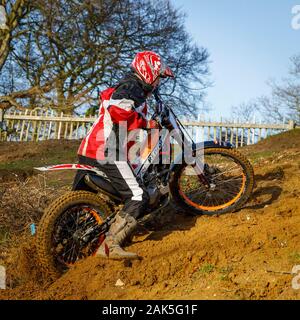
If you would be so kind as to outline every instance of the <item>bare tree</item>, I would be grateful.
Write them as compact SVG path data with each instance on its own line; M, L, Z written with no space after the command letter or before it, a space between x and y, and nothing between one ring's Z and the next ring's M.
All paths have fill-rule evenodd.
M252 100L250 101L245 103L241 103L241 104L237 106L233 106L231 109L231 115L236 119L243 123L248 123L252 122L256 115L258 110L258 104L256 101Z
M11 42L13 38L18 38L19 34L16 31L22 19L28 14L29 10L29 0L18 0L14 1L10 0L0 0L0 4L1 12L0 10L1 18L2 23L0 27L0 71L2 69L10 51L12 50L11 46Z
M300 77L300 54L296 55L291 58L292 65L290 71L290 73L294 76L299 79Z
M291 58L291 67L289 71L289 77L283 80L280 84L275 81L270 81L269 84L272 90L272 93L270 97L266 96L260 98L260 103L263 117L268 120L283 121L284 119L289 120L293 120L298 123L300 123L300 54Z
M71 113L77 108L94 104L97 99L97 91L115 84L127 71L135 53L142 50L151 50L159 52L175 71L176 79L165 83L163 93L180 111L193 113L203 100L208 84L208 53L206 49L194 45L184 26L184 15L177 10L166 0L107 0L97 1L55 0L35 1L30 3L34 8L18 28L19 37L13 40L14 48L0 76L0 102L19 108L41 106Z

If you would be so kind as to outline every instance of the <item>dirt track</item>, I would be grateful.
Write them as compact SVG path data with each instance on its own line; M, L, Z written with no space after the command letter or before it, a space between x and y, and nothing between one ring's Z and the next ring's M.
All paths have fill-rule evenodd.
M236 213L219 216L190 218L167 211L163 225L153 231L136 236L130 249L143 257L143 261L136 261L129 265L120 262L108 261L94 257L78 263L60 279L50 284L40 283L39 271L36 267L34 244L34 238L23 247L18 263L11 264L15 268L9 268L10 277L14 279L9 290L0 290L0 298L9 299L300 299L300 290L292 290L292 267L300 264L300 129L265 140L257 145L243 150L251 159L254 166L257 184L251 200L244 209ZM115 285L119 278L125 285L119 286Z

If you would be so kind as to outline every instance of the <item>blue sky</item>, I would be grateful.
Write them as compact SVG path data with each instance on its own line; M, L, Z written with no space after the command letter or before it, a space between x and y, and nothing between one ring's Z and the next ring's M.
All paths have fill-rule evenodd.
M231 107L270 92L269 88L266 83L270 78L280 79L287 75L289 66L289 58L300 52L300 30L294 30L291 25L293 16L292 9L295 5L300 5L300 0L172 0L173 4L187 14L186 28L196 43L207 48L211 55L211 78L214 82L214 87L208 90L207 100L211 105L213 109L209 114L211 118L217 119L221 116L230 117Z

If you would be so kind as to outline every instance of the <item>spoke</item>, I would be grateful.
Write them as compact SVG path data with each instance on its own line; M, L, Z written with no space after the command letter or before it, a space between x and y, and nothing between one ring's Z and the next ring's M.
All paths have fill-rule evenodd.
M208 192L207 194L206 192L205 197L203 201L203 204L207 203L206 202L206 198L207 200Z
M225 183L230 184L230 182L236 181L237 179L242 180L241 176L240 178L233 178L221 181L216 185L219 186L225 184Z
M225 191L226 190L219 190L224 193L222 194L225 194L230 195L237 196L238 193L227 190Z
M232 167L229 169L225 171L223 171L217 174L213 175L213 178L215 178L223 175L230 172L230 173L241 169L240 167L235 168L237 167L235 166L233 167Z
M74 244L74 245L71 256L71 263L75 263L77 259L78 255L76 257L78 245L76 244ZM75 255L75 260L74 258Z
M199 191L198 193L199 189L195 189L191 190L188 190L186 195L189 195L195 193L196 191L198 195L200 195L206 192L208 192L208 190L204 190L200 192Z
M224 204L231 200L232 198L233 197L229 196L228 195L224 190L220 190L221 192L221 193L225 194L226 197L224 197L222 198L226 200L225 201L223 204ZM226 199L229 198L228 200ZM236 195L235 193L234 195Z
M84 244L82 247L79 243L80 239L81 238L88 234L91 234L95 225L98 225L97 221L94 216L90 212L90 208L84 209L79 206L72 208L68 211L66 211L56 225L57 230L56 234L53 238L54 243L53 244L56 250L62 245L62 249L57 251L57 258L63 263L75 263L79 259L87 254L89 254L93 248L90 243ZM79 241L75 240L73 237L76 232L78 232Z
M70 254L67 259L67 262L70 263L72 262L72 258L74 247L76 246L74 242L73 242L72 246L70 252L71 250Z
M214 207L218 205L218 203L217 203L215 198L214 197L210 197L209 200L209 206Z
M226 177L224 178L226 179L221 179L219 178L215 181L223 182L230 181L241 180L244 178L241 176L228 176Z
M64 259L71 250L72 250L74 243L73 241L71 245L70 244L70 249L69 249L62 254L62 256Z
M67 226L63 226L65 227L61 227L61 231L67 231L67 233L69 233L73 234L74 233L74 229L73 228L71 229Z
M216 190L231 190L233 192L239 193L239 192L241 189L241 185L239 186L230 184L229 182L228 184L224 185L223 183L222 186L218 185L217 186Z

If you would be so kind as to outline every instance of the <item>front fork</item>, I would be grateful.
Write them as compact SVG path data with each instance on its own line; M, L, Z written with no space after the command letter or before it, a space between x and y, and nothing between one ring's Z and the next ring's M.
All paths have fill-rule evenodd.
M200 182L209 190L214 188L214 186L205 174L204 172L205 170L205 166L204 159L201 162L197 156L194 164L192 164L192 166L194 169ZM202 157L204 158L204 156Z

